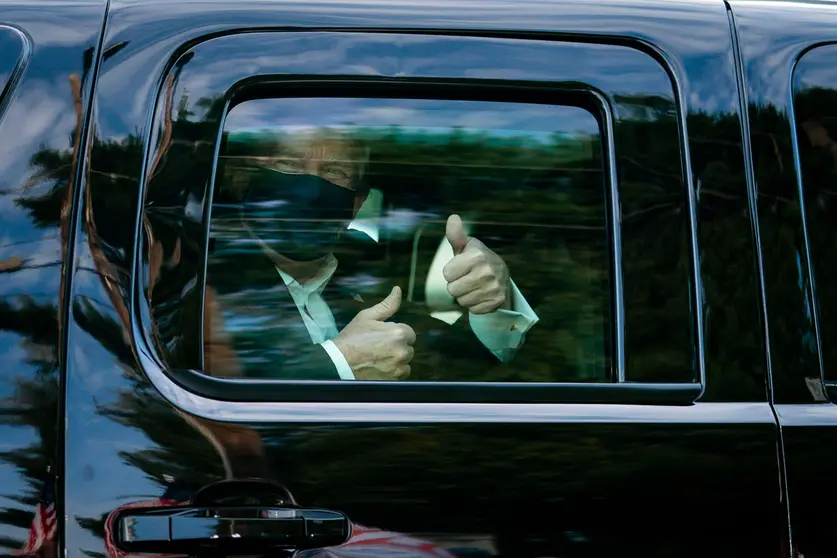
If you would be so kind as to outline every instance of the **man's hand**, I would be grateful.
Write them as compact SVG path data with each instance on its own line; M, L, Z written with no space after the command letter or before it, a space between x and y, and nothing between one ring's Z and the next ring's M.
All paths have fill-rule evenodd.
M447 219L446 236L454 251L454 258L444 266L443 272L449 294L456 299L458 304L474 314L487 314L502 308L509 309L511 291L509 274L505 261L476 238L469 238L464 231L461 218L454 214Z
M413 345L416 339L415 333L412 328L404 324L384 322L400 308L402 296L400 288L396 286L384 300L373 306L359 312L333 340L334 343L348 362L357 380L394 380L406 378L410 373L410 363L414 354Z

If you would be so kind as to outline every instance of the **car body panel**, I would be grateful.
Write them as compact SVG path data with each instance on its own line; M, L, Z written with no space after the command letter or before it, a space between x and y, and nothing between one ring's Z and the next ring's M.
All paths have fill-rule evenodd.
M834 458L834 442L837 408L830 401L824 380L830 373L823 369L821 346L830 342L821 336L817 318L831 313L817 300L811 260L806 212L799 210L814 200L806 200L804 193L816 193L817 184L803 187L799 174L798 123L794 121L794 76L804 60L821 46L836 41L837 6L831 3L785 3L734 1L732 5L739 33L747 87L755 176L758 186L758 217L764 261L763 265L773 391L772 396L782 430L783 456L786 469L790 520L794 550L805 556L835 556L837 551L833 528L835 517L829 506L823 505L822 484ZM820 59L820 75L834 81L835 60L830 67Z
M787 199L797 200L788 107L794 56L809 45L833 39L832 7L788 3L697 1L438 2L378 1L313 2L248 0L238 3L110 0L107 16L101 2L0 3L0 24L19 30L31 49L1 107L0 134L17 139L0 145L0 260L14 263L0 272L0 302L12 310L0 315L0 338L10 342L1 363L15 372L3 376L0 475L4 475L0 535L10 550L22 547L44 485L56 487L58 542L38 549L49 556L62 550L70 556L113 556L113 512L128 506L185 502L205 485L229 479L257 479L282 484L300 504L340 510L361 526L467 556L465 548L498 556L702 555L788 555L787 487L797 548L837 557L826 530L831 518L813 509L833 454L828 449L833 415L821 379L816 318L805 307L813 299L802 215ZM679 277L691 282L668 317L684 351L676 357L703 387L696 404L585 404L583 391L575 403L501 403L340 401L226 401L190 391L168 374L162 346L149 341L143 285L149 254L140 210L152 194L148 177L167 154L167 121L177 104L226 93L230 83L279 67L294 68L289 56L305 54L303 34L325 46L318 51L329 62L303 60L299 67L389 77L465 77L470 66L444 54L467 45L481 71L508 80L517 69L551 79L606 83L610 91L662 96L672 109L681 159L649 156L641 172L675 169L662 218L648 219L650 236L678 238ZM662 340L634 334L650 323L636 299L626 313L625 359L628 375L642 376L644 355L664 359ZM574 59L505 61L486 53L596 52L597 47L651 62L621 67L591 57L587 66ZM784 166L777 182L766 181L764 137L776 137ZM378 36L392 37L378 56L351 46ZM769 21L781 7L799 27ZM382 546L369 552L393 556L393 547ZM430 57L417 65L422 40ZM772 402L784 428L781 444Z
M492 4L453 3L420 7L406 3L317 4L248 2L236 4L125 2L112 2L103 50L120 49L100 67L82 213L78 236L70 343L79 349L69 356L67 458L68 554L102 552L105 519L114 508L157 497L176 484L188 495L206 484L230 478L257 478L283 483L300 503L340 510L362 525L435 541L467 537L477 546L488 540L495 555L600 555L614 552L650 555L777 554L781 546L784 505L780 497L776 426L767 401L753 242L742 153L736 145L741 129L728 14L719 2L613 4L584 2ZM705 326L709 343L691 365L707 378L702 402L690 407L480 404L297 403L221 403L169 384L167 390L156 349L143 342L132 279L136 230L124 224L135 222L148 166L157 160L165 129L167 75L185 76L200 59L182 56L242 31L273 32L428 34L440 45L467 36L472 43L556 40L640 45L670 72L681 129L686 131L691 156L683 158L684 184L701 185L701 194L680 190L675 204L684 215L717 217L698 227L705 301L693 338L698 347ZM228 60L227 66L204 69L206 79L229 79L230 71L249 73L240 61ZM725 265L731 251L748 263L734 273ZM127 174L117 185L100 177L116 172L117 159ZM396 58L377 69L385 75L403 71ZM409 59L411 38L392 43ZM91 479L107 478L118 470L120 482L100 482L91 490ZM723 138L731 145L722 155L710 146ZM718 162L731 170L729 176L712 172ZM203 82L210 94L226 89ZM713 234L715 223L723 223L723 235ZM737 420L717 422L720 416L738 416ZM753 334L732 338L732 330ZM738 294L725 293L732 281Z
M72 4L48 2L2 2L0 6L0 86L4 94L0 103L0 311L0 448L0 544L6 554L22 551L31 535L35 506L46 498L58 507L44 531L54 535L43 550L50 556L60 548L63 504L61 491L63 412L63 320L72 213L77 156L91 94L95 60L105 12L105 2L83 0Z

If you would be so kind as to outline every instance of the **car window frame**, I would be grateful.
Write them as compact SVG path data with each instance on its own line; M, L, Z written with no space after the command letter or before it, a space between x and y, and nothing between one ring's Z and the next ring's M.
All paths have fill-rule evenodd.
M518 383L446 382L442 384L408 382L288 381L214 378L193 370L167 367L153 348L155 343L148 333L152 328L148 308L137 308L134 314L140 318L135 339L145 339L146 349L142 354L156 356L147 365L161 368L178 385L192 393L207 395L218 401L264 401L441 402L554 402L688 404L698 399L704 388L700 312L692 312L696 341L695 376L692 382L674 383L624 382L625 359L624 304L616 304L614 316L619 343L615 343L617 368L616 383ZM256 73L236 83L225 93L224 118L229 111L233 100L247 98L242 93L280 82L284 89L294 85L305 87L346 82L346 77L320 76L290 77ZM604 159L608 167L606 171L613 181L608 180L613 207L619 207L619 192L615 182L616 173L613 140L614 136L612 111L605 94L591 86L575 82L571 84L554 81L548 83L548 88L597 95L609 131L602 134L603 144L611 143ZM688 187L686 195L689 209L691 256L695 267L695 211L692 187ZM677 125L681 141L680 154L684 167L683 182L689 186L691 178L688 172L688 153L681 122ZM694 279L690 289L690 300L699 308L701 295L695 287L699 282ZM483 80L478 86L512 87L510 82ZM216 138L214 165L217 159L224 127L222 121ZM448 85L457 81L435 78L429 81L438 85ZM618 279L612 277L614 288L622 292L620 272ZM380 78L389 85L397 83L397 78ZM410 76L404 83L413 84L420 80ZM164 104L158 96L157 117ZM621 242L618 242L617 252L621 264ZM354 80L367 81L359 76L350 76ZM143 300L143 294L139 291L136 300ZM619 235L617 226L610 233ZM175 62L169 71L177 71ZM210 183L214 183L214 167ZM206 208L205 197L200 205ZM137 262L137 269L141 269L142 262ZM202 225L208 228L208 218Z
M800 218L804 243L804 273L810 285L812 307L811 322L819 371L819 379L826 392L820 395L832 401L837 400L837 366L833 374L829 374L829 363L826 359L827 355L822 342L822 316L830 314L823 312L817 285L818 281L817 272L812 246L810 200L806 194L812 188L806 184L806 178L804 174L803 153L800 142L801 123L797 119L797 97L807 89L802 87L802 81L805 77L805 69L806 57L810 59L818 55L830 55L832 59L837 59L837 42L815 43L804 50L796 57L790 77L790 136L792 144L794 171L796 175L800 206ZM837 72L835 75L833 91L837 91ZM810 389L818 389L813 384ZM815 87L822 87L821 83Z

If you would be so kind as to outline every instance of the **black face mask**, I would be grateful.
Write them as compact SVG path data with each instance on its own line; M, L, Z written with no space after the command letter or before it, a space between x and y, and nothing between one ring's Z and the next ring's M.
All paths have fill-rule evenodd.
M353 218L354 210L355 192L343 188L315 175L301 174L288 174L268 169L259 169L251 175L250 189L242 208L241 216L244 223L256 237L277 253L295 261L310 261L326 255L334 245Z

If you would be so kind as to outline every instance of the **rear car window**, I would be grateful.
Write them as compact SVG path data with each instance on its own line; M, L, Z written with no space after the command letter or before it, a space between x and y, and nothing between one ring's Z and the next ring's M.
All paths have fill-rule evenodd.
M834 256L837 246L837 46L825 46L810 51L801 58L794 73L794 105L797 145L805 209L811 264L816 290L819 324L825 380L837 381L837 345L827 341L837 336L837 320L831 310L837 303L837 261ZM800 254L800 283L804 279ZM809 338L808 342L815 349L817 340Z

